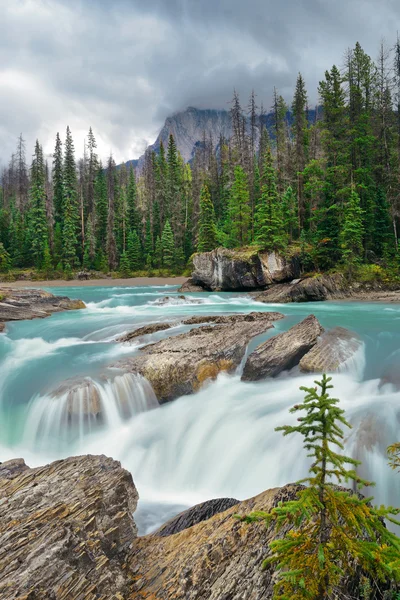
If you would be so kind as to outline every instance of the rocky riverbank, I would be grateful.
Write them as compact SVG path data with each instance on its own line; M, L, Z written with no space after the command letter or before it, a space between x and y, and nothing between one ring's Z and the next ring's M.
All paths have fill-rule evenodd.
M55 296L50 293L40 289L20 289L7 287L0 290L0 331L4 330L6 322L27 319L44 318L49 316L54 313L69 310L75 310L87 307L81 300L71 299L65 296Z
M162 600L223 600L248 600L271 599L275 573L273 567L262 569L262 563L269 551L268 545L274 538L274 532L263 523L248 525L234 518L235 514L244 515L257 510L269 511L281 501L294 498L299 487L294 485L268 490L253 498L242 502L232 499L213 500L188 510L174 518L158 531L144 537L138 537L134 517L138 496L132 477L118 462L104 456L78 456L59 461L43 467L31 469L20 459L0 464L0 600L138 600L142 598ZM359 580L352 580L337 592L339 597L358 597Z

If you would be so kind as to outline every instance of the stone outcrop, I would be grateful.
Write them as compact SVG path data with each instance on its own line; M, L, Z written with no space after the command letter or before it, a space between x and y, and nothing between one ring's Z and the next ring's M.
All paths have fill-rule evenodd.
M184 511L171 519L159 528L153 535L164 537L178 533L212 517L217 514L225 511L239 504L239 500L231 498L220 498L207 501L194 506Z
M63 296L55 296L50 293L40 289L29 289L3 288L0 294L0 331L4 330L4 323L10 321L39 318L45 318L56 312L86 308L85 304L80 300L76 300Z
M248 357L244 367L242 378L243 381L255 381L270 377L274 377L278 375L282 372L290 369L298 365L303 356L317 343L319 336L323 333L323 329L314 315L311 315L287 331L271 338L256 348Z
M121 336L116 339L117 342L128 343L141 337L162 331L168 330L173 327L173 323L169 322L158 322L156 323L151 323L147 325L139 327L135 330Z
M216 378L219 373L223 371L231 373L238 367L245 353L247 345L251 339L273 327L273 321L283 318L283 314L270 312L226 316L221 323L201 326L190 331L143 347L136 356L121 360L114 366L126 371L141 374L150 382L160 403L164 403L199 390L205 381Z
M65 381L54 391L51 394L55 402L59 401L61 397L66 396L66 401L64 405L64 418L65 422L73 422L82 418L93 418L99 421L103 419L100 394L96 384L91 378L82 378L80 379L70 379Z
M104 456L81 456L59 461L43 467L30 469L21 461L10 461L0 465L0 600L19 598L29 600L109 600L113 598L121 600L129 597L130 584L125 565L130 547L136 536L136 527L132 516L137 504L138 496L130 474L122 468L118 462Z
M201 286L197 284L195 284L192 278L189 278L178 290L179 293L201 292L204 292L204 288Z
M362 342L358 335L342 327L337 327L325 332L315 345L300 361L299 365L302 372L312 372L331 373L339 370L347 361L351 360L362 346Z
M253 249L230 250L221 248L209 252L194 254L193 261L194 269L191 279L192 284L198 285L209 290L236 291L261 289L268 285L292 280L299 276L300 270L299 260L295 257L288 260L276 253L258 252Z
M346 285L343 276L339 274L330 276L326 275L302 279L294 280L289 283L274 285L263 291L254 295L254 299L260 302L269 303L283 303L302 302L323 301L331 299L340 299L350 296L350 291Z
M281 502L294 499L301 486L291 485L266 491L255 497L239 503L229 499L215 500L193 508L172 520L156 533L138 538L132 515L136 508L138 497L131 475L115 461L104 456L81 456L62 460L40 468L30 469L19 459L0 464L0 600L137 600L141 599L167 600L271 600L276 574L273 566L262 569L263 561L269 553L269 543L275 539L275 532L263 522L248 524L236 518L257 511L269 511ZM347 579L344 586L334 592L335 598L360 597L358 579Z

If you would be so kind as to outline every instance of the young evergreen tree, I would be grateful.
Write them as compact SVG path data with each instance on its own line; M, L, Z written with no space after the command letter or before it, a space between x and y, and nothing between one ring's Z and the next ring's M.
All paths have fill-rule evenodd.
M378 581L400 581L400 539L386 528L384 518L395 524L399 524L396 518L400 510L383 506L377 508L370 505L371 498L364 498L354 491L338 488L336 484L352 485L356 488L373 485L358 476L355 470L359 462L342 454L344 437L343 427L350 428L342 409L338 407L339 400L330 396L331 378L323 374L322 381L315 381L316 387L301 387L306 394L304 401L292 408L290 412L303 414L298 419L298 425L278 427L276 431L283 431L284 436L297 432L304 437L304 447L312 461L308 477L300 482L307 486L298 492L295 500L281 502L269 513L257 512L243 518L247 522L263 520L277 531L285 533L270 544L272 555L263 564L278 564L278 579L275 586L274 597L281 600L325 600L338 597L338 588L343 580L363 572Z
M197 252L207 252L217 248L217 239L214 208L208 188L206 184L204 184L201 192L200 203L199 230L199 234L197 248Z
M130 270L134 271L138 271L142 266L142 262L141 247L139 238L137 232L134 230L129 233L128 237L127 250L127 255L129 263Z
M247 178L246 174L241 166L236 166L234 170L234 179L229 200L227 215L226 228L230 247L238 247L247 245L249 241L249 233L251 209L249 203L249 194Z
M265 249L272 250L283 250L287 244L287 238L284 225L282 210L282 203L278 195L276 176L272 155L270 147L268 147L265 154L263 171L262 176L262 183L261 196L256 208L254 234L255 243Z
M120 258L119 269L120 274L124 277L129 277L129 276L131 272L130 266L130 262L127 251L123 252Z
M157 236L155 247L155 249L153 261L154 267L159 268L161 268L163 264L163 252L161 238Z
M363 211L360 205L360 198L353 188L344 209L343 225L340 234L340 242L342 253L342 260L351 275L355 266L361 262L363 251L363 236L364 232L363 223Z
M167 220L163 230L161 241L163 257L162 261L164 267L171 268L174 266L175 247L174 236L169 221Z
M5 248L3 242L0 242L0 272L4 273L8 272L11 268L11 258L9 254Z

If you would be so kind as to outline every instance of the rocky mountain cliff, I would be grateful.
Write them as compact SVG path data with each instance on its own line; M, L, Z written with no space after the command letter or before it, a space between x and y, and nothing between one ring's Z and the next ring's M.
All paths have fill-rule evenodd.
M158 153L161 141L167 146L169 136L172 132L179 151L187 163L193 159L197 147L201 144L205 134L207 140L211 136L214 146L217 147L221 136L228 140L232 134L232 127L230 114L229 110L219 109L200 109L193 107L188 107L186 110L178 112L167 118L154 144L150 145L148 148ZM273 113L265 113L262 118L263 123L269 130L273 138L273 124L274 122ZM139 159L127 161L126 166L132 165L141 169L144 163L144 154ZM312 123L315 119L315 110L309 110L309 121ZM291 115L289 112L287 116L289 124L291 120Z

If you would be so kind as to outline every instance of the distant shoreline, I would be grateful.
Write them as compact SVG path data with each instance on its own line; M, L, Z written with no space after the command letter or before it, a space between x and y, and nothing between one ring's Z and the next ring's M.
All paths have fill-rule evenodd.
M159 277L138 277L134 278L129 278L125 279L121 278L113 279L109 278L101 279L77 280L46 280L42 281L24 280L19 280L12 282L0 282L0 289L7 288L21 288L66 287L101 287L124 286L130 287L143 286L182 285L187 279L187 277L171 277L167 278Z

